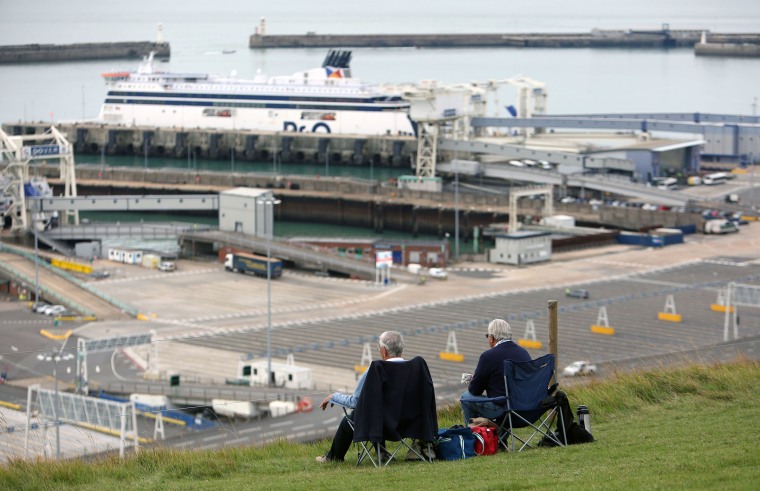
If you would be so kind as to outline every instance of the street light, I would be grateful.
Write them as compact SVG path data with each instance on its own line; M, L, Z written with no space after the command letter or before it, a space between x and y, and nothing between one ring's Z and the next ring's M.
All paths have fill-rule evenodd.
M272 331L271 312L271 243L273 232L273 206L282 202L271 196L267 197L256 201L257 203L265 206L265 211L269 207L269 213L265 214L264 221L265 229L264 234L267 239L267 331L267 386L272 385L272 364L271 335ZM256 228L258 233L259 228L258 225Z
M457 170L455 173L455 260L458 261L459 259L459 174Z
M39 289L39 258L38 251L39 253L38 244L38 223L40 212L40 207L41 201L37 199L37 212L33 216L32 225L34 230L35 264L35 300L34 304L35 306L40 302Z
M37 355L37 359L41 361L53 361L54 393L53 412L55 421L56 435L56 457L59 461L61 458L60 445L60 432L58 410L59 394L58 390L57 369L57 365L59 361L67 361L73 359L74 355L70 353L62 356L61 354L66 344L68 337L59 350L55 351L55 350L42 354Z

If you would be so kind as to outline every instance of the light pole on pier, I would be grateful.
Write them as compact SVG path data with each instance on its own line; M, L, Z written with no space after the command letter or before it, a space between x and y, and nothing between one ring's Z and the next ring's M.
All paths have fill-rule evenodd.
M271 196L268 197L257 200L257 204L265 206L264 222L265 226L264 234L267 240L267 335L267 386L271 386L274 381L272 375L272 355L271 342L272 332L271 309L271 241L273 234L274 217L273 216L274 206L282 202ZM260 229L257 225L257 231Z
M459 261L459 175L458 170L455 174L455 260Z
M37 210L33 217L32 221L32 225L34 229L34 246L35 250L34 254L35 260L35 300L33 305L37 305L40 301L39 282L39 263L38 230L38 224L40 212L40 206L41 202L38 198L37 203Z

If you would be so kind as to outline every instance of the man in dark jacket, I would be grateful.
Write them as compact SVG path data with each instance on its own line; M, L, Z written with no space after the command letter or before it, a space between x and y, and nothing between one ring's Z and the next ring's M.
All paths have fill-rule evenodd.
M504 361L530 361L531 357L526 350L511 340L512 336L511 327L505 320L495 319L489 323L486 335L490 348L481 354L476 368L468 387L468 391L462 394L460 400L465 426L469 425L472 418L481 417L493 419L504 413L504 406L489 402L482 401L484 390L488 398L498 397L506 395L504 383Z
M346 454L352 443L354 431L345 416L338 427L330 449L327 454L316 457L316 462L343 461ZM380 335L378 342L378 348L382 361L403 362L402 354L404 347L403 337L396 331L386 331ZM338 404L350 408L355 408L361 395L367 375L365 371L358 383L353 395L336 392L328 395L320 404L321 409L325 410L328 405Z

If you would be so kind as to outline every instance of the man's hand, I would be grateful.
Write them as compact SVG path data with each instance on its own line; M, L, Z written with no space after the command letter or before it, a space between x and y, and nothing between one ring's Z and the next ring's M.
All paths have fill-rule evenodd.
M322 410L325 410L328 404L332 407L335 405L331 403L330 404L330 399L332 395L333 394L329 394L320 404L320 406Z

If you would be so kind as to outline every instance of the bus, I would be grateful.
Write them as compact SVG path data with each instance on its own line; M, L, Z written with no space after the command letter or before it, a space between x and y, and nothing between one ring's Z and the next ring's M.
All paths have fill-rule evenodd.
M705 185L713 185L724 184L728 178L726 174L727 173L719 172L717 173L709 174L702 177L702 183Z

